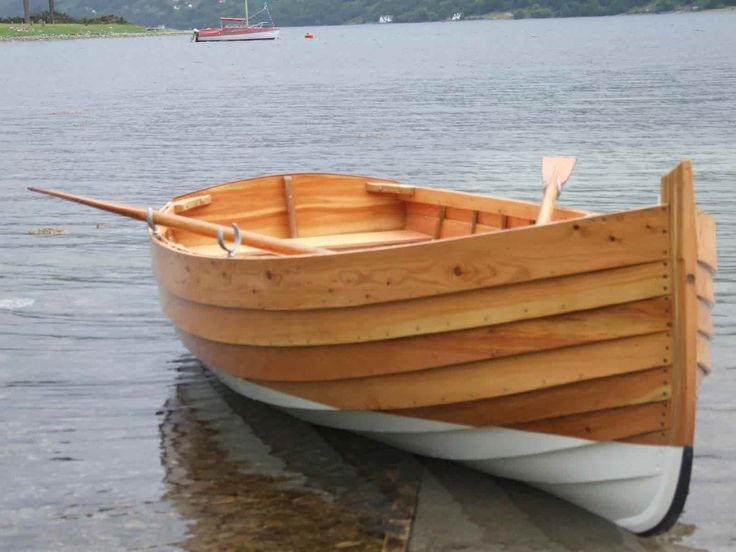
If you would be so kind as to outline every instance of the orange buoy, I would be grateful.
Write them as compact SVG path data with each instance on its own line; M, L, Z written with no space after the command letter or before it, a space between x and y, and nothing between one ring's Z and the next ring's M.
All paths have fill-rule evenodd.
M307 39L313 39L314 37L314 35L313 34L308 32L303 36Z

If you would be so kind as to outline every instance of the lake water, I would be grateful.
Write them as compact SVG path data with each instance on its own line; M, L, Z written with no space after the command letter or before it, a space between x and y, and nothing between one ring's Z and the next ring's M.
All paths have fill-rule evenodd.
M191 44L186 36L0 44L0 244L0 550L281 550L381 550L383 518L403 516L400 502L420 486L412 550L736 550L736 336L730 322L736 314L736 12L702 14L289 29L274 43ZM716 284L714 372L701 387L694 471L687 508L675 530L657 539L641 540L533 489L436 462L419 459L339 432L317 429L221 391L183 349L159 309L144 226L97 211L28 193L25 186L41 185L133 204L160 206L172 196L210 184L261 174L295 171L338 171L390 177L406 182L537 199L540 194L540 159L545 154L577 155L580 161L561 203L602 211L657 202L660 176L682 158L693 159L699 203L717 217L720 272ZM35 235L40 227L59 227L63 234Z

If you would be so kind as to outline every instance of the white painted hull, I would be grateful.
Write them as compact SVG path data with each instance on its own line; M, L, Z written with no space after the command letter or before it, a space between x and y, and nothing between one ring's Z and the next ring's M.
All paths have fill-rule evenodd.
M690 448L593 441L576 438L495 427L479 428L375 412L342 410L275 391L213 369L222 382L241 395L270 404L308 422L356 432L412 453L456 461L492 475L519 480L543 489L602 517L634 533L654 532L681 510L687 490L692 452Z
M277 30L267 30L256 32L232 34L214 35L209 36L201 34L195 31L194 38L194 42L209 42L232 41L245 41L268 40L275 40L279 35L280 30L276 29Z

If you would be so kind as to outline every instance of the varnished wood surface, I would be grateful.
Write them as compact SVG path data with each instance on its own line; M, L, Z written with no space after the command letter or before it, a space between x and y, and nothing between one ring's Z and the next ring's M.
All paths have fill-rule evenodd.
M273 389L299 397L345 409L370 410L390 410L455 403L516 394L591 379L639 371L670 364L673 358L669 349L671 336L665 332L554 350L470 363L424 371L326 382L259 382Z
M391 194L369 194L365 192L366 177L345 175L305 173L301 174L269 176L237 181L212 187L175 198L174 203L189 199L193 195L210 194L212 202L208 205L192 209L186 213L189 216L230 226L235 221L241 228L282 238L290 238L292 231L285 191L284 178L288 176L292 181L293 218L298 222L299 237L332 234L404 229L404 205ZM184 245L206 244L211 242L189 233L177 232L173 239Z
M194 196L180 201L171 203L175 214L180 214L198 207L209 205L212 201L211 196L208 194Z
M287 212L287 218L289 225L289 237L293 239L299 236L294 200L293 179L292 175L284 176L284 190Z
M642 371L588 380L497 398L393 411L398 414L473 426L506 426L594 411L669 400L671 391L671 367L659 367Z
M161 284L163 309L179 329L183 342L200 358L226 372L291 395L345 409L374 410L475 426L501 426L600 440L679 445L691 444L699 373L710 369L712 278L717 262L713 219L695 209L690 163L683 163L662 180L663 205L606 215L590 215L583 211L555 209L553 219L573 218L533 228L539 204L429 189L366 178L343 184L352 188L344 202L320 196L316 176L302 187L294 174L294 213L314 231L307 239L346 242L340 232L359 234L343 217L376 215L378 227L363 232L412 232L439 239L426 243L333 254L328 260L319 257L220 259L193 256L155 243L154 265ZM263 203L261 214L243 213L289 232L282 177L274 177L280 192L280 212ZM230 193L245 195L242 183L233 183ZM388 219L396 228L379 228ZM256 186L272 186L266 178Z
M670 400L601 410L520 424L512 426L516 429L576 437L600 441L622 440L653 432L664 431L668 428L668 421L667 414Z
M363 305L436 295L536 280L560 275L580 273L667 259L670 243L667 233L667 209L656 206L604 216L554 223L537 228L529 226L508 231L441 240L410 246L341 253L328 256L309 256L254 259L212 259L188 254L154 241L153 254L154 270L160 284L171 293L195 302L232 307L277 310L292 310Z
M106 201L60 191L29 187L30 191L41 193L78 203L126 217L143 221L148 221L150 225L160 227L161 237L158 232L152 232L152 239L157 242L168 244L167 239L171 236L175 229L188 232L201 237L220 239L220 237L232 242L235 235L235 228L199 219L172 213L175 208L176 203L170 204L163 210L154 210L136 206ZM331 253L328 251L322 250L296 243L291 243L276 237L247 230L240 229L240 241L250 246L281 254L309 254L318 255Z
M453 207L445 207L437 205L409 202L406 207L406 228L444 238L465 236L480 233L496 232L501 230L534 225L534 220L525 218L491 213L474 211Z
M398 245L414 244L432 240L432 236L409 230L391 230L389 231L366 232L336 235L308 237L304 238L288 239L283 241L297 243L313 247L327 248L333 251L339 251ZM227 255L217 243L192 245L185 250L200 255L205 255L211 257L222 257ZM245 246L240 246L235 253L235 257L238 258L269 255L269 252Z
M671 318L670 305L667 296L652 299L544 318L478 328L380 341L337 345L278 347L237 345L212 341L180 331L180 337L187 348L203 361L238 377L268 381L318 381L347 379L415 371L493 358L498 358L595 342L665 331Z
M176 327L203 338L232 344L282 346L320 345L376 341L479 327L566 313L657 297L666 294L669 286L666 262L654 262L634 266L542 280L519 284L397 302L374 304L352 309L333 309L278 311L226 308L187 301L162 289L160 293L163 310Z
M673 319L672 346L674 353L673 388L670 416L672 429L671 438L673 443L692 444L694 436L697 389L697 339L698 333L697 302L697 259L698 237L696 224L696 211L691 162L683 161L662 178L661 188L663 202L669 205L671 221L672 283Z
M414 195L415 189L413 186L383 182L368 181L366 184L366 191L374 193L389 193L401 195Z
M433 205L440 205L499 214L534 221L538 215L540 204L532 202L517 200L512 200L496 196L414 186L414 193L410 195L400 195L402 201ZM553 211L552 220L565 220L593 214L589 211L566 208L558 208Z

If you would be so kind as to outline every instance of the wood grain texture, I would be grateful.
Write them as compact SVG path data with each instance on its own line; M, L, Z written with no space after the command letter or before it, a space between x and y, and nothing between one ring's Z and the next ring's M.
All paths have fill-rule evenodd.
M405 205L392 194L370 194L365 191L366 177L355 177L337 176L326 181L322 175L294 175L294 195L300 235L304 237L348 233L368 232L403 229L405 225Z
M387 182L380 182L368 181L366 184L366 191L374 193L389 193L401 195L414 195L414 187L406 185L389 183Z
M697 304L698 300L696 288L697 246L696 210L692 174L692 166L690 161L683 161L662 178L662 197L664 202L669 204L671 221L670 227L673 277L672 293L673 307L673 349L674 353L673 374L673 398L670 411L673 444L692 444L695 426L695 407L697 391Z
M671 367L660 367L644 371L589 380L518 394L483 400L394 411L398 414L477 427L492 426L509 426L522 423L633 405L662 401L670 398L671 388Z
M407 203L406 209L407 217L406 228L431 234L437 232L439 227L439 237L443 238L464 236L476 233L494 232L508 227L508 217L493 213L486 213L453 207L447 207L444 211L444 217L441 216L443 211L441 206L421 203ZM514 227L528 226L533 224L533 221L528 219L512 218L514 222Z
M662 446L667 446L671 444L671 439L669 433L669 428L665 422L665 426L659 430L653 431L649 431L635 435L619 439L618 441L635 444L642 444Z
M204 194L191 197L172 203L172 206L175 214L180 214L193 209L211 204L212 200L210 194Z
M671 318L669 302L665 296L642 301L557 316L467 330L409 337L383 341L337 345L281 347L245 346L210 341L179 331L181 340L193 354L205 362L238 377L268 381L319 381L343 379L408 372L493 358L499 358L521 354L657 332L665 331Z
M309 237L283 240L292 243L297 243L314 247L327 248L332 251L345 251L353 249L361 249L394 245L400 245L413 244L431 240L432 236L409 230L392 230L388 231L367 232ZM215 243L194 245L185 249L190 252L211 257L223 257L227 254ZM246 246L242 246L234 253L237 258L273 255L271 253L259 249Z
M669 364L671 360L670 344L671 336L663 332L653 334L561 349L395 375L323 382L256 382L284 393L345 409L370 410L391 410L456 403L510 395L591 379L639 371Z
M540 204L532 202L503 198L494 196L414 186L414 195L408 196L400 196L403 201L434 205L439 205L499 214L534 221L539 213ZM594 214L588 211L566 208L556 208L552 214L552 220L567 220Z
M657 297L668 293L668 279L665 263L655 262L635 266L471 291L463 293L396 302L367 305L359 308L282 311L225 308L188 301L160 289L163 310L176 327L188 333L213 341L246 345L288 346L321 345L375 341L473 328L560 314Z
M293 182L293 178L291 175L283 176L284 186L284 192L287 211L287 217L289 225L289 237L293 239L299 236L297 220L294 199Z
M663 431L668 427L667 419L669 406L669 401L659 402L609 409L581 414L531 422L512 426L517 429L562 435L600 441L622 440L630 437L652 432Z
M292 178L296 218L299 222L299 236L306 236L402 229L404 225L404 205L392 195L366 193L365 188L367 177L329 174L302 173L301 174L266 176L223 184L176 198L174 203L189 199L194 195L209 194L212 199L211 204L188 211L186 215L229 226L235 221L241 228L286 239L291 235L287 205L284 199L284 177ZM174 237L176 241L188 246L208 243L208 240L189 234L177 232Z
M283 176L274 176L254 179L241 180L215 186L177 197L173 200L172 204L188 201L197 196L204 194L209 195L211 199L210 204L195 207L187 211L187 216L230 226L233 222L237 222L241 228L281 238L289 238L288 218L284 203L283 184ZM211 243L212 240L187 232L175 231L172 237L174 241L186 246Z
M276 236L296 235L293 222L298 219L300 238L340 247L376 247L370 250L346 251L323 257L312 255L226 259L185 253L175 245L153 241L154 268L160 281L162 304L186 344L200 358L230 374L294 396L350 410L382 411L473 426L502 426L585 438L683 446L692 443L696 395L700 374L711 369L713 273L717 266L715 224L711 216L695 208L691 163L683 162L662 179L662 205L605 215L570 209L554 209L551 224L533 227L540 204L403 185L387 180L339 175L282 175L226 184L178 198L190 216L229 224L237 216L245 226ZM285 176L293 179L293 209L284 201ZM173 234L207 254L205 242ZM195 205L203 194L211 196L210 204Z
M233 307L275 310L292 310L363 305L444 294L542 279L562 275L588 272L668 258L669 240L665 233L668 226L667 208L657 206L604 216L555 223L539 227L532 226L488 234L474 235L409 246L340 253L334 255L252 259L212 259L184 253L157 241L153 241L153 261L155 274L161 285L171 293L196 302Z

